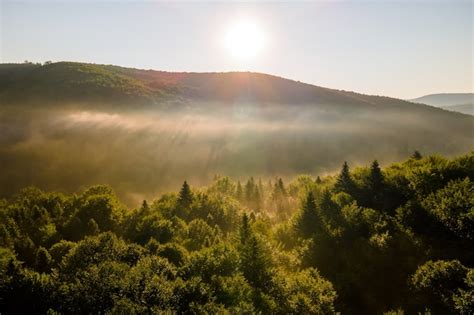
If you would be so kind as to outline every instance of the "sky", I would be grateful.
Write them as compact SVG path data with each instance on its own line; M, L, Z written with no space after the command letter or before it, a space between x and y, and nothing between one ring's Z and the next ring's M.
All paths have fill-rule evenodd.
M469 0L411 1L406 0L394 1L307 1L209 2L106 0L54 1L32 0L0 0L0 63L31 61L35 62L54 61L77 61L157 70L201 72L244 71L264 72L325 87L409 99L432 93L458 92L474 92L473 49L473 2ZM229 31L241 23L250 23L262 34L259 52L253 58L239 59L229 49L227 43Z

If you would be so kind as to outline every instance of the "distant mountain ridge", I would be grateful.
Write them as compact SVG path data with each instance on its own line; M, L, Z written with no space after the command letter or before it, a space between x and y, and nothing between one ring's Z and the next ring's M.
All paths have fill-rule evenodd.
M474 115L474 93L441 93L439 94L433 94L427 95L414 99L410 100L411 102L418 103L426 104L432 106L439 107L451 111L458 112L471 115Z
M421 103L433 106L439 107L443 107L461 104L469 104L474 103L474 93L440 93L438 94L431 94L427 95L417 98L409 100L409 101L417 103Z

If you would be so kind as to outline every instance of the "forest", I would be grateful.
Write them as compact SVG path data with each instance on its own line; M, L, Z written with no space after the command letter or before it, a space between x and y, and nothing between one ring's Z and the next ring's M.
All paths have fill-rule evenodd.
M25 188L9 199L0 200L0 314L154 314L158 313L227 314L472 314L474 307L474 153L450 159L439 156L423 156L416 151L410 159L381 168L376 160L364 167L352 168L345 162L337 174L324 176L301 175L286 183L280 178L265 179L253 178L240 179L218 176L206 187L193 186L185 180L179 192L162 194L134 209L125 206L109 186L98 185L70 194L43 191L33 187Z

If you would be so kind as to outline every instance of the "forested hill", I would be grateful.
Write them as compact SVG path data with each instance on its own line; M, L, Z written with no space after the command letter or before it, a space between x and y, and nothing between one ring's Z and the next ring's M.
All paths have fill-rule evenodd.
M372 110L382 107L393 107L403 110L440 112L427 106L417 105L398 99L367 95L320 87L265 74L245 72L211 73L181 73L134 69L116 66L68 62L37 64L30 63L20 64L0 64L0 96L4 104L24 102L65 103L97 103L128 104L129 106L161 104L167 101L181 102L196 101L235 103L274 104L272 103L292 105L299 104L343 106L347 109L355 109L360 108ZM443 113L447 118L453 113Z
M381 169L375 160L367 167L353 169L345 162L336 176L316 177L300 176L288 183L278 178L268 182L254 177L242 182L219 176L209 187L193 187L184 181L179 192L165 194L134 209L129 209L120 203L112 189L106 186L93 186L71 195L26 188L9 200L0 200L0 314L156 314L160 313L223 314L360 314L472 314L474 307L474 155L470 154L449 160L438 156L423 157L416 151L410 159Z
M33 185L46 189L59 189L69 192L98 182L111 185L130 206L157 193L177 189L183 177L201 185L209 184L215 174L244 177L257 175L267 179L276 176L288 178L301 173L320 175L336 171L342 161L347 160L354 164L364 164L376 158L383 164L406 159L415 149L427 154L437 153L452 156L470 152L474 147L474 117L397 99L365 95L319 87L264 74L251 73L174 73L81 63L62 62L49 64L0 64L0 164L3 168L0 177L0 197L7 197L22 187Z

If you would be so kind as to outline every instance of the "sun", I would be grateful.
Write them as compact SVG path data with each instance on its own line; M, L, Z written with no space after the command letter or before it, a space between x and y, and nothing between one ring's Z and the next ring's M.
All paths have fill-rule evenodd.
M236 58L242 60L247 60L254 59L258 54L262 50L264 42L264 38L263 33L256 24L249 22L239 22L239 23L230 28L226 35L226 45L231 55Z

